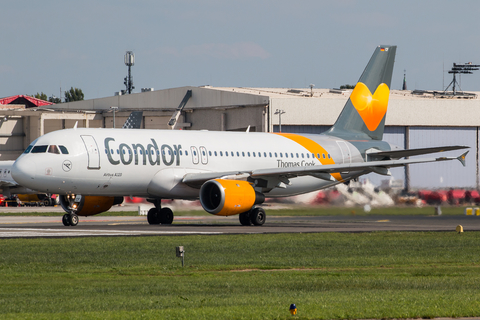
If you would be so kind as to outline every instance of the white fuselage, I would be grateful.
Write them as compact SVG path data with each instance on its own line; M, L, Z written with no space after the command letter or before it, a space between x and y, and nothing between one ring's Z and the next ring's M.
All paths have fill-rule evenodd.
M260 169L314 166L348 162L363 162L360 152L351 144L341 139L322 135L287 135L264 133L198 131L97 129L79 128L57 131L44 135L32 143L33 148L19 157L14 166L14 179L22 185L46 193L116 196L122 195L128 196L193 199L198 198L199 190L186 185L181 182L186 173L249 171ZM336 177L338 181L330 181L308 176L291 179L291 184L284 188L274 188L265 196L273 197L294 195L320 189L343 180Z

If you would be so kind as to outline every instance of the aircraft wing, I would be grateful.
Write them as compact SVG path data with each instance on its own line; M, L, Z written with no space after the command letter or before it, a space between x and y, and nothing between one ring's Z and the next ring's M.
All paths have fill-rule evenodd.
M399 150L383 151L372 153L368 153L369 157L379 158L386 157L396 158L400 158L419 155L441 152L456 150L470 148L467 146L446 146L442 147L438 147L422 148L415 149Z
M245 179L246 177L257 178L277 178L281 181L285 179L301 176L311 176L327 180L333 179L329 174L336 173L345 173L363 171L371 171L381 174L388 175L388 168L395 167L404 166L408 164L435 162L440 161L459 160L465 167L465 157L468 151L457 157L444 157L430 158L412 159L390 160L350 163L327 165L313 166L290 168L280 168L260 169L248 171L213 172L201 173L190 173L185 176L182 181L186 184L193 187L199 187L205 182L212 179L224 178L231 179Z
M1 180L0 178L0 188L9 187L14 187L19 186L18 184L13 181L5 180Z

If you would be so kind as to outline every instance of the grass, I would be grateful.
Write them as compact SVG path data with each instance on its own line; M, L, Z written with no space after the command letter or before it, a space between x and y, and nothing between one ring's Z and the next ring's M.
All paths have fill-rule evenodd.
M342 233L304 234L143 237L39 239L1 239L0 272L0 318L11 319L116 319L121 318L170 319L292 319L287 307L295 302L299 311L295 319L316 319L438 317L480 316L480 237L478 233L435 232L431 233L376 232L348 234ZM178 244L185 246L185 269L175 255L175 248Z
M370 212L366 212L360 207L350 207L315 206L305 207L298 205L288 205L288 208L277 209L267 205L264 207L268 215L277 216L334 216L357 215L361 216L380 215L420 215L429 216L434 214L435 208L430 206L420 207L401 206L377 208L372 208ZM13 208L7 212L0 212L0 216L30 216L34 215L41 216L62 216L65 212L22 212ZM197 209L181 210L174 210L175 216L209 216L209 214L200 208ZM465 207L461 206L441 206L442 215L463 215ZM138 211L116 211L114 206L110 211L100 214L106 216L134 216L138 215Z

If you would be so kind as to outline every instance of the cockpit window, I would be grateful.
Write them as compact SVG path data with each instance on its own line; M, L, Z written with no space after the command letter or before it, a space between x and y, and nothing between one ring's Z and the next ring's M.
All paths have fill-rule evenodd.
M33 147L33 143L32 145L29 145L24 152L25 154L26 152L26 154L30 152Z
M62 154L69 154L69 153L66 147L62 145L57 146L60 148Z
M45 153L47 150L48 146L46 145L39 145L32 148L31 153Z
M60 154L60 152L57 146L55 145L50 145L48 149L48 153Z

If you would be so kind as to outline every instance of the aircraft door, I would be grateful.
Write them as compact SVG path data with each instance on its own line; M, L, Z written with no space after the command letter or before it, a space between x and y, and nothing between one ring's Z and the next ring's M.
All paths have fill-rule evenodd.
M198 164L199 162L199 156L197 148L193 146L191 146L190 149L191 151L193 164Z
M98 147L96 142L93 136L89 135L81 135L81 137L83 141L87 151L88 157L88 163L87 168L90 169L100 169L100 155Z
M201 146L200 148L199 146L201 159L202 164L204 164L204 165L208 164L208 157L206 148L203 146Z
M337 141L338 146L339 145L342 155L343 159L343 163L351 163L351 154L348 146L346 142L342 141Z

